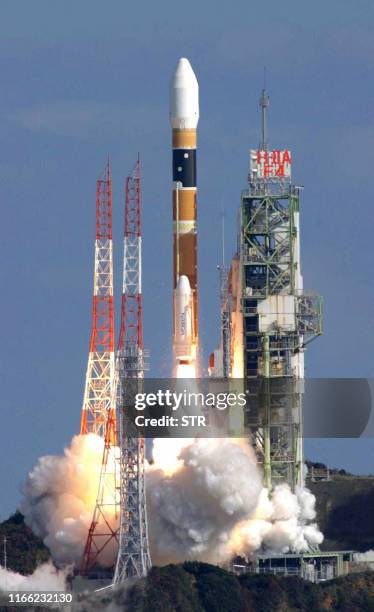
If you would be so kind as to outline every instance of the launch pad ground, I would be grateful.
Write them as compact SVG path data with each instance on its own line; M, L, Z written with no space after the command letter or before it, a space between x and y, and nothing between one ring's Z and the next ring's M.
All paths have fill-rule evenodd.
M353 560L353 551L325 551L323 552L291 553L281 555L258 555L251 563L245 564L232 564L232 571L237 574L251 573L256 574L271 574L281 576L297 576L309 581L317 583L346 575L350 572L350 567Z

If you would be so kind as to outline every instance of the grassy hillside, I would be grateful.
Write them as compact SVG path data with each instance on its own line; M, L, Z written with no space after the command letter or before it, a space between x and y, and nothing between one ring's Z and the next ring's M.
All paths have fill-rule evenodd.
M321 548L325 550L332 549L338 550L351 549L362 551L374 548L374 478L335 476L333 481L325 482L307 483L317 499L316 507L318 524L325 536L325 540Z

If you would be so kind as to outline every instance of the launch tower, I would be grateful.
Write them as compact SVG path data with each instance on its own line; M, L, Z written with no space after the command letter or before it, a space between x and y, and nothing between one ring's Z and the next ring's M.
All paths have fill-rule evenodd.
M146 354L143 348L142 317L141 258L141 216L140 161L138 157L134 172L126 179L125 198L124 259L121 328L116 362L118 379L117 410L119 425L120 469L120 497L121 503L118 556L115 570L114 583L120 583L128 578L145 576L151 566L148 539L145 488L144 459L145 446L144 439L139 437L131 420L127 418L127 410L135 395L140 389L144 375Z
M304 380L304 354L306 345L322 332L321 297L303 291L300 251L300 188L291 182L292 157L289 150L268 148L266 126L269 98L264 88L260 100L262 119L261 141L259 149L250 151L249 185L241 194L239 233L239 251L233 260L229 276L228 295L222 308L231 318L230 339L230 376L244 379L246 388L250 390L250 409L246 415L246 424L250 427L254 450L263 469L264 483L270 490L279 483L287 482L292 490L303 484L302 399Z
M81 435L93 433L104 439L104 445L98 490L92 521L88 533L80 568L81 575L91 576L104 557L111 557L117 546L117 539L119 508L117 455L115 358L114 351L113 273L112 232L112 192L109 160L106 170L97 181L96 204L96 225L93 320L81 424Z
M106 169L97 181L96 196L96 229L95 252L94 287L92 325L91 337L81 421L81 434L93 433L105 438L107 418L109 414L114 424L115 416L113 401L113 386L115 365L114 350L113 276L112 221L112 191L110 165L108 160Z

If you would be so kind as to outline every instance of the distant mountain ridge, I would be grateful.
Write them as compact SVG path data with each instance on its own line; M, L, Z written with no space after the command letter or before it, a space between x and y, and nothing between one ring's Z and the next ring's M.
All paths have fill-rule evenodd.
M326 539L320 547L324 550L355 550L363 552L374 548L374 479L369 477L357 477L346 475L342 477L335 476L331 481L308 482L308 486L316 497L317 522Z

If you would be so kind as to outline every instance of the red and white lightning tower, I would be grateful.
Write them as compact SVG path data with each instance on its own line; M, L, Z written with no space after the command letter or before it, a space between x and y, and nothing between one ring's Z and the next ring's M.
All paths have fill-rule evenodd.
M113 387L115 367L114 342L113 276L112 229L112 197L110 164L108 160L106 169L97 181L96 200L96 229L94 285L92 330L83 404L80 434L92 433L105 438L108 415L115 423L115 414L113 402Z
M81 425L81 435L92 433L104 438L104 446L99 485L92 522L88 534L80 569L82 575L88 575L99 566L110 565L110 559L114 559L118 545L119 491L117 476L118 472L118 448L116 444L116 390L114 340L113 285L112 236L112 198L110 165L108 160L107 168L97 182L95 264L93 310L93 323Z
M151 564L148 541L145 489L144 460L144 439L140 438L127 417L129 403L141 384L145 369L142 324L141 252L141 201L140 178L140 161L138 157L133 173L126 179L125 193L124 261L121 324L117 357L118 387L117 417L119 422L120 472L120 514L119 547L114 579L117 584L133 576L145 576L150 568Z

